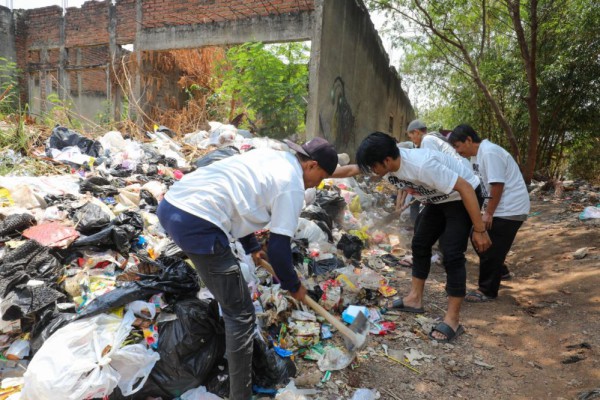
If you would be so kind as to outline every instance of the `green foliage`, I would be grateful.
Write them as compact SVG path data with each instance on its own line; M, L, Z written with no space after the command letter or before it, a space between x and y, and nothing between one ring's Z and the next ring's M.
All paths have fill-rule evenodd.
M112 113L112 101L106 100L102 102L101 110L93 117L96 123L101 126L108 126L114 123L114 119Z
M7 127L0 130L0 149L10 149L17 153L27 153L29 150L30 139L25 128L25 117L28 108L26 105L25 110L19 110L18 112L14 112L13 115L16 119L16 123L12 124ZM7 160L1 161L0 159L0 164L5 165L3 166L10 169L14 166L10 166ZM2 169L0 175L4 175L7 171Z
M306 103L308 92L308 47L302 43L291 43L272 45L266 45L262 43L247 43L228 49L225 64L221 66L223 84L216 94L222 102L240 102L250 119L254 120L260 134L276 138L282 138L304 130Z
M592 137L581 137L574 141L573 146L568 149L568 159L566 175L572 179L584 179L596 184L600 183L600 136Z
M370 8L383 10L388 15L387 30L406 54L399 69L405 81L415 90L411 100L419 104L421 116L430 126L451 129L459 123L469 123L485 137L509 149L508 140L481 88L476 82L472 71L464 61L467 56L473 61L478 74L511 127L521 154L526 156L530 137L529 114L526 102L529 87L515 30L507 12L506 0L443 0L432 2L420 0L371 0ZM536 170L544 175L558 177L565 173L566 166L571 177L600 175L600 168L582 159L586 154L598 157L589 146L599 141L600 102L600 7L586 0L557 1L553 0L538 0L537 80L539 88L537 102L540 124ZM431 21L445 36L462 44L467 50L466 56L435 35L427 34L427 29L414 21L428 22L416 4L421 5L429 15ZM530 38L530 0L521 0L521 14L526 38Z
M3 57L0 57L0 98L0 116L3 116L15 113L17 111L19 102L19 87L18 80L20 71L17 67L16 63L9 60Z
M53 92L47 96L47 102L49 110L43 116L45 125L52 126L56 125L56 124L77 130L81 130L83 126L81 121L73 115L74 105L72 99L61 99L57 93Z

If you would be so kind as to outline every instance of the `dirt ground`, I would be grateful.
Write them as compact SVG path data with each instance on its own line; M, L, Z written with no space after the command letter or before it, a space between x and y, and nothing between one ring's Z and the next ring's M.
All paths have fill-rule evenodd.
M479 304L464 303L460 320L467 332L451 344L437 344L426 337L427 321L442 318L446 305L444 289L445 274L440 266L434 266L426 286L424 326L411 314L389 312L385 317L397 323L397 330L385 336L370 336L367 349L360 353L353 367L333 373L329 380L318 384L323 399L350 398L357 388L377 389L382 399L574 399L597 388L600 393L600 225L580 222L577 217L581 207L576 207L567 200L547 199L532 200L531 216L520 230L506 262L515 276L509 281L504 281L497 301ZM399 356L413 348L426 357L412 370L384 356L383 345L387 345L389 355ZM410 268L397 267L389 284L397 289L400 296L410 289ZM470 248L468 254L468 289L476 289L478 271L477 256ZM300 381L317 368L313 363L299 362ZM587 255L581 259L574 258L574 251L587 246ZM390 228L406 236L407 231L397 227ZM597 398L590 393L585 399Z

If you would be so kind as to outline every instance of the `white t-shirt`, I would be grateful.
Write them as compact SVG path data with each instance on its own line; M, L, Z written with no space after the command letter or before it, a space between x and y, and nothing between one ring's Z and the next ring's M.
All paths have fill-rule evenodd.
M472 168L471 167L469 160L461 156L456 151L449 143L437 137L430 134L424 135L419 148L433 150L442 152L455 158L465 164L468 168Z
M399 171L387 173L387 180L400 189L410 188L416 191L415 196L419 201L427 203L441 203L461 200L460 194L453 190L459 176L463 178L475 189L480 184L479 180L474 174L471 168L455 158L441 152L427 149L405 149L399 148L401 161Z
M530 204L529 195L524 180L516 162L510 154L504 149L486 139L481 142L476 156L473 160L473 168L478 170L486 187L488 193L491 193L491 183L504 183L504 187L501 199L494 213L494 217L503 217L523 215L528 215L530 208Z
M293 237L304 201L304 190L303 175L300 163L294 155L288 152L266 149L256 149L240 155L229 157L186 175L172 186L165 196L166 200L173 205L189 213L211 222L220 228L232 238L238 239L268 226L272 232Z

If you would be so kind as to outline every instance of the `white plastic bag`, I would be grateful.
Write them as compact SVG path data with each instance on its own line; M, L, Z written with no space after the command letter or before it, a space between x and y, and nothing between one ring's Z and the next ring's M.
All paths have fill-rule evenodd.
M326 233L314 222L310 220L301 217L298 220L298 226L294 235L294 239L306 239L310 242L327 242L328 238Z
M180 396L180 400L222 400L220 397L212 393L208 392L204 386L199 387L194 389L190 389Z
M108 396L118 384L125 396L133 394L142 387L156 361L161 357L141 344L121 347L122 343L128 335L135 317L132 312L127 312L123 319L113 315L103 314L71 323L55 332L42 346L33 358L24 376L25 381L22 393L22 400L42 400L46 399L81 400ZM133 385L140 377L141 381L135 389Z

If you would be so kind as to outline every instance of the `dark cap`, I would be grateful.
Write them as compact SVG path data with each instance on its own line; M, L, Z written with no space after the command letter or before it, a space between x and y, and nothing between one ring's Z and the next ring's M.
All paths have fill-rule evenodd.
M333 146L326 140L320 137L315 137L301 146L288 140L283 140L291 149L308 157L313 160L317 161L320 167L330 175L332 175L336 168L338 163L338 157L337 152Z
M407 128L407 132L410 132L414 130L426 129L427 128L425 124L420 120L417 119L410 122Z

